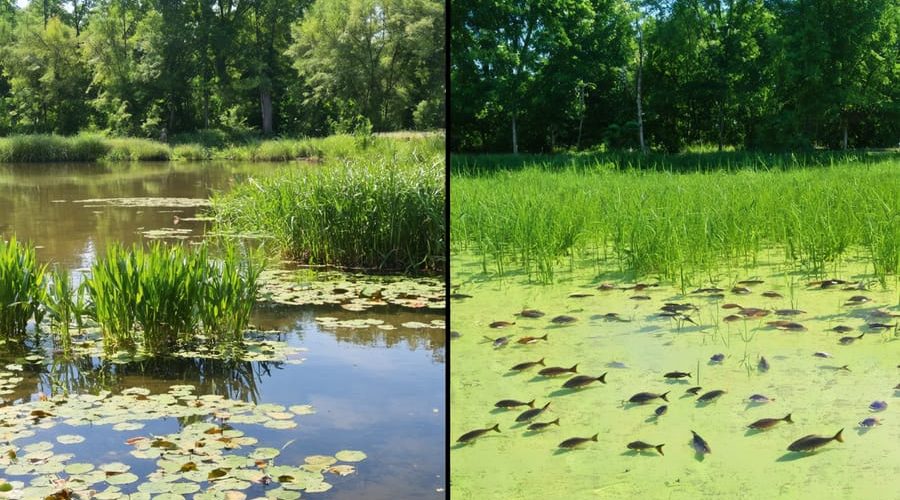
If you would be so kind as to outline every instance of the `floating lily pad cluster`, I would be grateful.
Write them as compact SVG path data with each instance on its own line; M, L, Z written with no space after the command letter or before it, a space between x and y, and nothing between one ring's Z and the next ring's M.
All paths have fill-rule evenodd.
M187 239L192 236L193 230L188 228L161 228L155 229L141 231L141 233L145 238L152 239Z
M129 494L129 498L179 498L193 494L195 499L247 498L243 492L255 484L266 486L266 498L300 498L300 492L321 492L332 488L326 480L326 474L344 476L356 472L352 463L366 459L364 452L343 450L332 456L312 455L301 464L277 464L281 449L257 446L258 440L234 426L241 424L255 424L276 429L296 427L295 417L315 412L310 405L285 406L274 404L260 404L228 399L220 395L195 395L193 385L175 385L165 394L153 394L145 388L130 388L116 395L104 390L96 395L57 396L46 400L0 408L0 475L0 491L8 498L81 498L114 499ZM84 442L85 437L75 434L57 435L54 443L42 441L19 447L15 441L35 436L37 431L53 428L60 423L75 427L90 425L111 425L114 431L137 431L148 421L163 418L187 418L196 420L175 433L159 436L123 434L122 441L136 459L155 461L156 470L143 478L132 472L130 465L119 462L97 464L76 460L74 453L66 453L66 447Z
M24 379L17 372L21 372L23 368L22 365L16 364L7 364L0 373L0 404L5 402L5 396L13 394L15 387Z
M352 311L363 311L374 307L392 305L413 309L424 309L442 310L445 306L445 294L443 282L432 279L419 279L393 276L385 277L366 275L355 275L329 272L316 274L314 280L290 270L266 270L260 275L261 295L272 302L290 305L339 305L344 309Z
M167 207L176 208L199 207L206 207L211 206L210 200L205 198L149 197L134 197L130 198L98 198L92 199L74 200L73 203L79 203L83 204L87 207L111 206L116 207Z
M354 329L375 327L382 330L393 330L398 327L384 322L383 320L371 318L342 320L334 317L324 317L316 317L315 321L319 323L323 328L354 328ZM415 329L423 329L427 328L436 329L445 329L445 324L444 320L436 319L427 323L410 321L402 323L400 326L404 328Z

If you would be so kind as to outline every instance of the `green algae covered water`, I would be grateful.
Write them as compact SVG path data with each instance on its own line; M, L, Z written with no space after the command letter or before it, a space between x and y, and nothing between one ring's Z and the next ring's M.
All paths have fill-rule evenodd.
M450 329L460 333L451 342L451 492L455 497L485 499L564 498L900 498L900 390L900 341L896 326L881 328L871 325L900 323L896 281L869 284L866 290L844 290L866 276L864 265L844 264L827 277L851 282L832 286L808 285L815 280L774 265L721 273L698 287L721 287L723 292L687 293L666 284L641 290L621 290L635 283L597 277L595 269L570 272L551 285L529 284L522 276L488 277L473 256L453 255L452 282L458 293L472 296L452 301ZM493 405L503 399L534 401L535 408L551 405L531 422L560 422L532 432L515 418L529 408L499 409ZM578 375L605 376L605 384L596 382L576 390L561 388L573 373L551 378L536 374L544 367L577 365ZM832 441L813 453L788 452L788 445L806 435L834 436L841 428L843 442ZM691 321L658 315L666 302L697 306L686 312ZM783 418L790 413L793 424L782 421L766 431L750 430L748 425L762 418ZM624 403L639 392L667 393L668 403L659 398L642 405ZM489 432L466 445L455 441L466 432L497 425L502 432ZM698 396L715 389L727 392L707 405L685 391L700 385ZM709 444L712 453L699 456L691 446L693 429ZM569 451L557 446L566 439L591 436L598 438ZM663 447L664 456L652 449L639 453L625 447L637 440ZM722 308L729 303L767 311L746 320L738 308ZM538 319L514 315L527 307L547 313ZM763 281L746 285L750 293L733 293L731 288L750 278ZM544 364L519 372L509 370L516 364L542 360ZM557 315L571 315L576 321L563 327L550 322ZM487 338L510 336L507 346L495 348ZM665 372L690 372L690 378L666 379ZM547 335L547 339L520 345L516 339ZM872 416L881 421L873 427L861 427L858 423ZM768 404L749 401L755 393L770 398ZM869 410L875 400L887 403L883 411ZM780 316L774 311L793 308L804 312ZM490 328L495 321L515 322L507 328ZM657 417L654 410L667 403L667 413ZM597 288L605 282L617 288L604 291ZM842 334L832 329L839 325L851 328ZM709 360L718 353L725 356L720 363ZM845 345L841 337L860 337ZM781 329L767 323L782 320ZM769 370L759 368L764 357Z

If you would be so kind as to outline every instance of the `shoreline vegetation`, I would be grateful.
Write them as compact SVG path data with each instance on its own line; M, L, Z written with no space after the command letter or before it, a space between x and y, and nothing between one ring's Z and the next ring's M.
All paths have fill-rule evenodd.
M98 134L81 134L70 136L50 134L16 135L0 138L0 163L77 162L154 161L198 161L213 160L268 161L321 160L328 158L346 158L357 154L360 150L385 148L390 149L389 143L401 144L405 142L418 140L443 141L443 131L420 132L408 131L373 134L364 133L350 134L339 134L317 138L293 138L228 140L225 136L214 131L202 131L174 137L171 144L144 138L122 137L108 137Z

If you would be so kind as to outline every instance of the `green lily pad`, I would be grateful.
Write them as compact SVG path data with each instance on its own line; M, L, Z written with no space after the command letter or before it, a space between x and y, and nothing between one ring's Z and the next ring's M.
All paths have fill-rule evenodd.
M95 469L95 465L88 463L74 463L66 466L64 470L66 473L71 475L82 474L89 472Z
M308 464L313 466L324 467L334 464L337 460L335 457L322 455L313 455L305 458L304 461Z
M335 456L338 460L345 462L358 462L363 460L368 457L364 452L360 451L348 450L343 450L336 453Z
M258 448L252 452L249 456L249 458L262 460L271 459L279 455L280 451L274 448Z
M310 405L294 405L289 407L289 410L297 415L301 415L314 414L315 412L314 408Z
M139 479L137 475L129 472L117 474L107 476L106 482L113 485L121 485L133 483Z
M109 474L117 474L124 473L130 470L130 466L126 464L118 462L109 463L100 465L99 468L100 470Z

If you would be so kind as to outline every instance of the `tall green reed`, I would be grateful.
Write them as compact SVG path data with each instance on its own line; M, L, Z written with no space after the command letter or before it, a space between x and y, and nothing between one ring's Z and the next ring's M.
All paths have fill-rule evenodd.
M39 323L42 316L41 303L45 295L44 283L46 266L37 264L34 246L20 244L13 235L8 241L0 240L0 334L7 340L21 341L25 337L28 320L34 319Z

